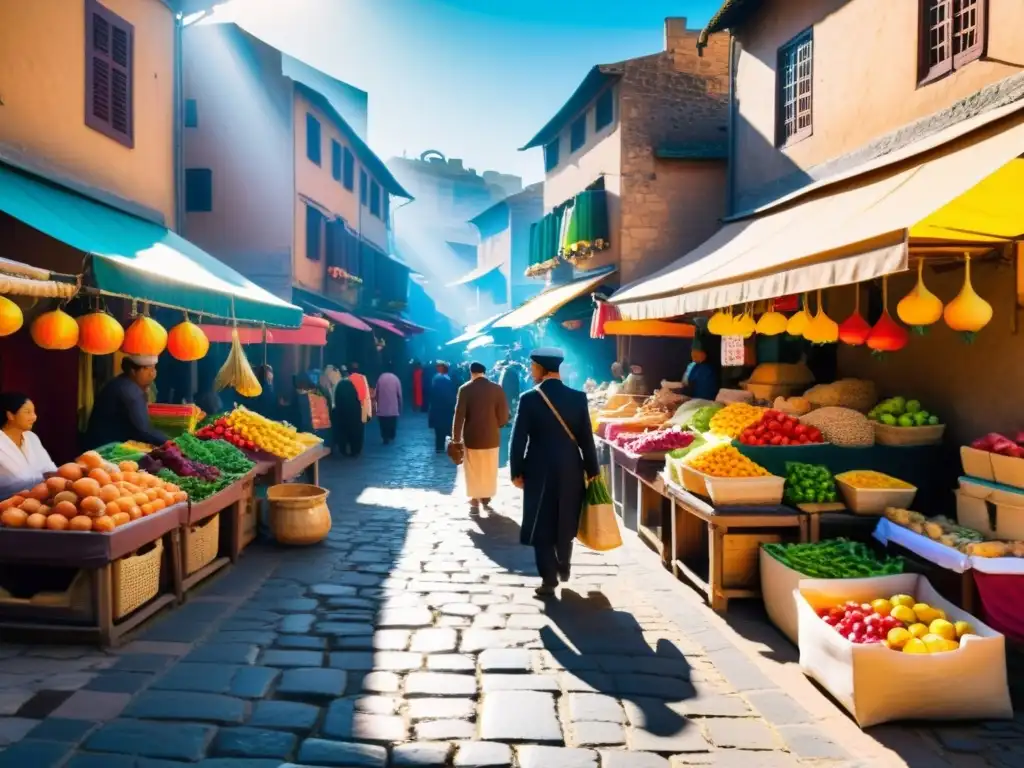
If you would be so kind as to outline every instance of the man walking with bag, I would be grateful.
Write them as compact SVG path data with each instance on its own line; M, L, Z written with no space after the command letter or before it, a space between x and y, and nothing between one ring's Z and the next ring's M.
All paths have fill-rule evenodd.
M531 354L531 377L537 386L521 396L512 432L509 461L513 483L525 493L520 543L534 547L537 567L543 583L537 590L538 597L554 596L557 583L569 580L573 540L576 536L586 491L586 482L598 476L599 468L585 393L564 386L558 372L565 355L556 348L541 348Z
M471 380L459 388L456 401L455 415L452 426L452 445L464 445L464 472L466 492L470 499L471 513L478 514L481 501L489 510L490 502L497 491L497 481L500 447L500 430L508 423L510 412L502 388L486 378L486 368L482 363L474 362L470 365Z

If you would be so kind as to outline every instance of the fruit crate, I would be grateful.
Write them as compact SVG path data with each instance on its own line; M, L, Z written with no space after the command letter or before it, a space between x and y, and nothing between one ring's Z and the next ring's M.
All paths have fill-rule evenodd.
M917 492L917 488L913 487L905 489L877 489L857 488L837 476L835 479L836 485L843 497L849 510L860 515L882 515L887 507L909 508L913 502Z

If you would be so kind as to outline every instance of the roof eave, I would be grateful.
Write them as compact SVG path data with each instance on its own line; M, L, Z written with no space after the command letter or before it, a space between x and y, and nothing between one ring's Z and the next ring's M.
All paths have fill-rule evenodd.
M619 79L622 73L614 70L613 66L605 65L595 65L587 74L573 93L565 103L531 140L518 149L524 151L529 149L547 144L561 129L565 125L569 118L573 116L604 88L611 81Z
M733 28L744 22L748 16L760 6L759 0L724 0L720 8L711 18L698 36L697 45L698 50L702 49L707 46L709 35Z

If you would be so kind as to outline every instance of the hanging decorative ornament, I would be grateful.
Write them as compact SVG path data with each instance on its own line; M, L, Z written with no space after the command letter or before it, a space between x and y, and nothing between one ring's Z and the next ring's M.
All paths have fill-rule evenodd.
M34 342L43 349L52 350L66 350L75 346L78 340L79 332L79 327L73 318L59 308L45 313L35 319L30 330L31 336Z
M911 327L913 331L919 335L925 335L928 326L933 324L943 317L943 306L942 301L928 290L923 281L923 270L924 258L918 260L918 277L915 286L897 305L897 315L900 320Z
M185 320L172 328L167 335L167 349L171 356L180 361L189 362L201 359L208 353L210 345L208 338L200 327L190 321L186 312Z
M21 308L14 302L4 296L0 296L0 337L11 335L17 331L23 326L24 318Z
M838 341L839 333L839 327L823 310L822 292L819 288L817 295L817 311L804 332L804 338L815 344L830 344Z
M129 355L157 356L163 352L167 345L168 333L159 323L144 315L139 315L126 330L121 350L124 354Z
M803 335L811 319L807 311L808 299L805 293L801 298L801 309L788 319L786 331L791 336L799 337Z
M860 313L860 285L855 283L855 307L853 312L839 327L839 340L846 344L854 346L864 345L871 331L871 327Z
M887 296L887 276L883 276L883 314L872 328L866 341L867 346L875 353L880 355L889 352L899 351L905 347L909 339L909 332L892 318L888 311Z
M106 355L111 354L120 348L126 332L117 320L105 312L98 311L79 317L77 321L79 330L78 345L83 352L94 355Z
M749 338L755 333L756 323L751 313L748 305L741 316L734 321L732 331L732 335L737 335L743 338Z
M756 333L766 336L775 336L786 332L788 323L786 316L779 312L775 311L774 304L774 300L770 301L768 311L761 315L756 324L755 329Z
M971 283L970 270L971 256L965 253L965 276L963 285L959 293L945 308L943 316L948 327L963 334L964 340L968 343L972 343L977 333L989 323L993 314L993 307L975 292Z
M707 330L709 334L721 336L727 334L731 326L732 319L731 312L731 307L727 313L725 310L718 310L712 315L707 324Z

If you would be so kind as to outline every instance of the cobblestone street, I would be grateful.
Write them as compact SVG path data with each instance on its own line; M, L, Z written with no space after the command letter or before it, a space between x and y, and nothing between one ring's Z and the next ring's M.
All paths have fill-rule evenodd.
M738 637L630 535L625 548L606 555L577 550L572 581L547 605L536 599L532 550L518 545L518 495L505 476L495 512L472 520L456 488L456 472L445 457L433 454L432 436L419 416L404 418L396 445L383 447L372 423L365 457L324 461L321 476L329 490L335 525L326 544L305 551L254 546L234 569L149 625L127 645L108 654L82 647L0 647L0 746L0 768L142 768L278 768L282 766L428 766L552 768L653 768L693 765L781 768L798 765L873 766L941 766L1022 765L1021 721L941 731L893 725L863 733L799 673L790 655Z

